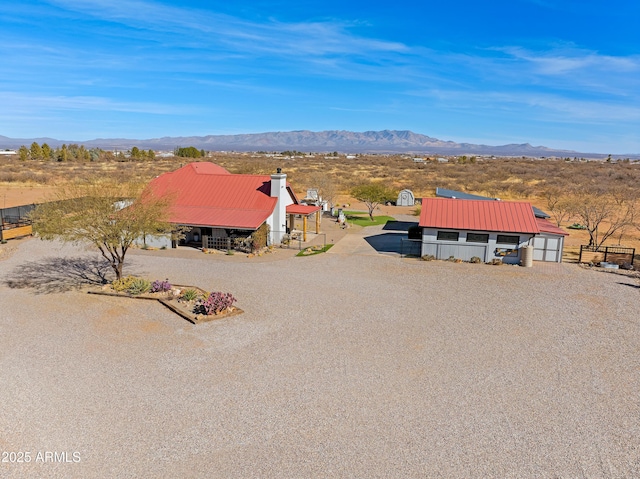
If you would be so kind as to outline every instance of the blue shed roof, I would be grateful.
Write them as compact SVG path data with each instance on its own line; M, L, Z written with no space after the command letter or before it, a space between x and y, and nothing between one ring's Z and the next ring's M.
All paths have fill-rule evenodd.
M452 190L436 187L436 197L451 198L470 200L477 200L498 201L500 198L495 198L478 195L471 194L454 190ZM542 218L550 218L550 215L539 209L532 205L532 207L535 217Z

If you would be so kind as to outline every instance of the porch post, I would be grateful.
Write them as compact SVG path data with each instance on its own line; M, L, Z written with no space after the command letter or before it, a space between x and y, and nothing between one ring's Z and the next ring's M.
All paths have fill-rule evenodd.
M307 240L307 215L303 215L303 242L306 242Z
M316 214L316 234L319 234L320 232L320 212L321 210L317 211L316 210L315 216Z

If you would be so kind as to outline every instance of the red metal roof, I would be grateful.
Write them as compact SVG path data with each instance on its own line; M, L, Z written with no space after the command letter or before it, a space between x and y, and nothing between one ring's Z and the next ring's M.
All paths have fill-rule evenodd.
M541 218L536 218L537 225L541 233L548 233L558 235L568 236L569 234L549 221L545 219Z
M291 204L286 207L286 214L308 215L320 210L321 208L318 206L309 205Z
M173 172L163 174L153 180L149 185L158 196L172 195L173 205L170 212L170 222L178 224L247 229L257 229L273 212L278 198L270 198L271 180L270 175L242 175L230 174L227 170L212 163L199 162L187 165Z
M187 165L187 166L192 168L196 173L201 174L230 174L230 172L224 168L216 164L209 162L194 162Z
M423 198L419 226L446 229L523 233L540 233L530 204L525 202L515 202L453 199L443 198Z

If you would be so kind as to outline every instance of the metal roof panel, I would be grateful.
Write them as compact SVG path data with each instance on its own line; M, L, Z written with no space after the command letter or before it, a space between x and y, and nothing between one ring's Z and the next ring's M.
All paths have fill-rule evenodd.
M419 226L449 229L503 232L540 233L530 204L525 202L488 201L484 200L464 200L444 198L423 198Z

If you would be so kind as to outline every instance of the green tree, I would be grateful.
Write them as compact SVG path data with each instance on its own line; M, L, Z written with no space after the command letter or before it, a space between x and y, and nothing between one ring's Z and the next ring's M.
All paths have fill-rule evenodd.
M47 143L43 143L41 148L42 150L43 159L46 160L50 160L52 157L53 152L51 148Z
M20 161L25 161L29 158L30 152L27 148L27 147L23 145L19 147L18 153Z
M65 143L56 151L56 157L57 161L61 162L64 161L68 161L69 157L69 152Z
M397 196L397 192L393 189L379 182L370 182L355 186L351 191L351 196L359 201L364 202L368 209L368 211L371 221L373 221L373 212L377 206L386 202L395 200Z
M41 160L43 157L43 153L42 149L38 143L36 142L31 143L30 152L31 159L36 160Z
M54 201L38 205L31 215L34 230L44 241L57 239L74 244L85 243L95 246L110 264L117 279L121 279L126 253L136 239L141 238L146 234L169 233L173 229L167 220L171 197L156 197L150 189L144 189L133 183L106 182L97 179L81 185L75 184L60 187Z
M203 156L204 151L196 149L194 146L183 148L179 147L174 150L174 155L178 157L191 158L199 158Z
M142 154L141 150L136 146L134 146L130 151L130 157L133 159L141 159L143 155Z

